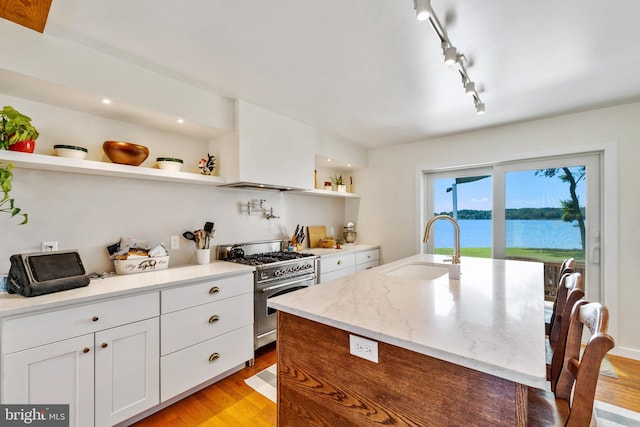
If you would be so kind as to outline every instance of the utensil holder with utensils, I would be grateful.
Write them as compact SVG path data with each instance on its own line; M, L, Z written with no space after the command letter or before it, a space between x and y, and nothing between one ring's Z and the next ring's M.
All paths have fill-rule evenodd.
M196 251L197 263L201 265L208 264L210 263L210 250L211 249L208 248L204 249L197 249Z
M196 230L192 232L188 231L183 233L184 238L194 241L196 246L196 258L197 264L210 264L210 241L215 235L214 223L207 221L204 225L203 229Z

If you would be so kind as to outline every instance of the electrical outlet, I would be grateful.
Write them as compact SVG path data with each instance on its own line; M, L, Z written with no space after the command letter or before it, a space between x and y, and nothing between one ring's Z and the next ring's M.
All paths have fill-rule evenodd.
M179 236L175 235L172 235L171 237L171 241L170 248L173 249L179 249Z
M378 342L370 340L365 338L350 334L349 338L350 350L351 354L365 359L373 362L378 364Z
M44 241L42 242L41 243L41 251L44 252L48 252L57 251L58 249L58 242L56 241Z

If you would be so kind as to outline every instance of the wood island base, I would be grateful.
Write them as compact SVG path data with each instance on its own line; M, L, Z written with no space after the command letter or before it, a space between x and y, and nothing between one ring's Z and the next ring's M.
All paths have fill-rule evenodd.
M278 334L277 354L278 374L278 426L322 425L327 426L372 425L445 426L526 426L526 386L382 342L378 343L379 364L349 354L349 332L280 311L278 311Z

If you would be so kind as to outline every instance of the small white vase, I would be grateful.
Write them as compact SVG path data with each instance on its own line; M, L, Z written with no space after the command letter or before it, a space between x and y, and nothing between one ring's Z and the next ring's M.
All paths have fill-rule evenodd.
M337 191L340 192L346 192L347 190L347 186L345 185L337 185Z

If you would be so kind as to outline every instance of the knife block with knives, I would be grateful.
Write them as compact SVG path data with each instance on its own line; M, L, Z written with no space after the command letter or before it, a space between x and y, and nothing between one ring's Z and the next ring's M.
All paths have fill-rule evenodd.
M291 245L293 248L294 246L296 251L301 251L303 250L303 246L302 244L306 236L305 237L304 230L304 226L300 226L299 223L296 227L295 231L291 238Z

